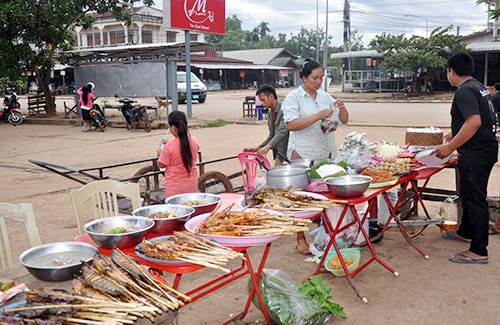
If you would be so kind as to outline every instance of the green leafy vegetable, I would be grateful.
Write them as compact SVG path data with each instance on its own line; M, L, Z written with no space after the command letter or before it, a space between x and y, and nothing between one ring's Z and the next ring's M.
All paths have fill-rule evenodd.
M320 275L317 275L296 285L299 291L304 295L313 299L319 303L325 312L328 312L329 314L336 315L344 319L347 317L344 311L344 308L338 304L329 301L329 299L333 297L330 286Z
M329 318L331 314L325 311L318 302L300 293L287 274L280 270L264 269L261 277L259 280L259 286L266 309L273 323L279 325L294 325L298 324L305 325L319 325L324 323ZM252 301L260 309L262 309L256 295L254 295ZM249 280L247 289L251 290L253 284Z
M123 227L116 227L114 228L113 228L106 233L109 234L119 234L126 233L127 231L127 229Z

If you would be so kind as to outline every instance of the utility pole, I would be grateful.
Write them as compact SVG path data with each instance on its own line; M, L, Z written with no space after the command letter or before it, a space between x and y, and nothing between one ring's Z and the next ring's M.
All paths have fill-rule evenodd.
M344 2L343 23L344 21L343 44L343 51L345 52L349 52L351 51L351 47L350 34L351 36L350 27L350 5L348 0L345 0ZM346 67L349 72L350 75L351 67L351 58L345 58L344 61L342 72L342 77L343 79L342 86L343 89L346 81L344 78L344 71ZM341 90L344 91L344 89Z
M325 72L324 90L328 92L328 71L327 67L328 47L328 0L326 2L326 28L325 33L324 50L323 65Z
M316 61L319 62L319 48L320 44L319 39L319 12L318 1L320 0L316 0Z

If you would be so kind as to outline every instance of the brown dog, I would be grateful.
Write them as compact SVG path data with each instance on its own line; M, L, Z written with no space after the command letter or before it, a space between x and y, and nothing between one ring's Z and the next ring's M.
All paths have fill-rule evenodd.
M155 98L157 102L158 112L160 118L161 116L161 111L165 110L166 112L167 108L167 100L159 97L155 97Z

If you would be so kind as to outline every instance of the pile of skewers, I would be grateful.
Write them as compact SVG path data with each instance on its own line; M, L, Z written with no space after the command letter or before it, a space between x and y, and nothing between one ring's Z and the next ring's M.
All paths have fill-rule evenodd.
M334 205L335 205L335 202L328 200L321 200L308 196L296 194L289 190L283 189L261 189L255 191L251 196L247 198L247 206L252 207L270 209L278 211L321 211Z
M238 253L215 242L192 233L186 232L175 232L166 240L159 240L149 241L144 239L138 250L149 257L165 260L175 260L188 262L229 272L230 270L222 267L227 264L229 259L233 259L239 257L244 258L242 253Z
M157 313L157 308L140 303L131 303L90 298L71 294L63 290L55 290L44 288L40 290L31 290L26 297L26 306L17 307L3 310L0 316L0 324L44 324L48 325L57 324L90 324L94 325L101 324L132 324L140 317L144 314L152 314Z
M210 214L206 219L201 222L195 230L196 233L221 236L266 236L290 234L303 231L309 231L307 224L312 222L307 219L296 219L290 216L275 214L269 211L261 209L252 210L248 209L241 211L230 211L227 209L220 212L215 211Z
M62 291L48 290L32 291L27 295L27 306L1 310L0 322L4 321L1 317L10 317L10 322L14 322L13 318L18 318L19 324L88 324L92 325L117 324L132 324L140 317L144 317L154 323L156 317L163 312L175 311L191 299L187 296L166 285L163 281L155 278L139 264L115 247L110 257L96 255L91 263L87 263L82 266L81 274L75 277L73 281L73 295Z

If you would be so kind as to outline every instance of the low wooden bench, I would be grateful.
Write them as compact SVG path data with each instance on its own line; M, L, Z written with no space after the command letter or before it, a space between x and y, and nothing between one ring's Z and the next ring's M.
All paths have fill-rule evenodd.
M244 102L243 100L242 106L243 118L247 117L254 118L255 116L255 106L254 108L255 102L255 96L246 96Z
M32 116L38 115L42 112L47 112L47 100L44 94L37 94L35 95L29 95L28 98L28 107L29 115ZM55 95L51 93L51 100L55 108Z

